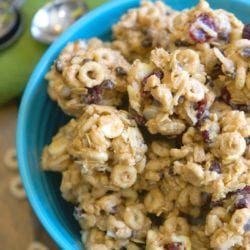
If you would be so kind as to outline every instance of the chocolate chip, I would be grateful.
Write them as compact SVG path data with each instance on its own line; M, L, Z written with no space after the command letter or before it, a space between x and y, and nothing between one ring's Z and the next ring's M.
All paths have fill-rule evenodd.
M250 59L250 48L245 48L241 50L240 53L243 58Z
M246 137L248 138L245 138L246 144L249 145L250 143L250 137Z
M175 175L173 166L170 166L168 172L169 175L171 176L175 176L176 174Z
M55 68L57 72L61 74L63 71L62 62L60 60L56 60L55 63Z
M82 60L82 64L84 64L88 62L93 61L89 58L85 58Z
M238 110L246 112L250 111L250 104L235 104L231 103L231 107L235 110L235 109Z
M247 39L250 40L250 24L246 24L243 29L242 37L243 39Z
M250 220L248 220L246 224L244 226L244 230L245 232L249 232L250 230Z
M147 48L152 47L153 43L153 41L151 37L146 37L142 42L142 44L141 42L142 47Z
M215 161L212 162L209 169L211 171L213 171L219 174L223 173L221 171L221 166L219 162L215 160Z
M218 38L218 40L225 42L229 42L229 37L230 39L229 34L228 32L219 32L217 36Z
M115 68L116 75L119 76L126 76L127 74L126 70L122 67L119 66Z
M113 89L115 85L113 81L108 79L106 80L105 80L101 83L101 87L105 89L109 90Z
M174 43L176 47L188 47L192 45L188 42L183 40L179 40L179 39L174 42Z
M223 73L221 67L222 64L220 63L216 63L213 68L211 74L211 79L214 80L218 78L220 74L221 76Z
M159 226L163 225L164 221L164 219L163 215L156 216L158 215L151 213L147 213L147 215L150 219L152 223L153 226L159 227Z
M213 208L223 206L223 201L222 200L218 200L218 201L211 202L210 207Z

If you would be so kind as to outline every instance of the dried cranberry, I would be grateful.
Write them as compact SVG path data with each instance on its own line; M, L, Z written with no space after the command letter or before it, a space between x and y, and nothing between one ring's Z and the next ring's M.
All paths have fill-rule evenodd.
M241 191L240 189L240 193L243 194L250 194L250 186L245 186Z
M106 80L104 80L101 85L102 87L102 88L110 90L113 89L115 85L114 82L108 79Z
M146 86L147 81L150 76L154 75L161 80L163 79L164 75L163 71L159 70L155 71L150 74L143 79L141 83L142 84L141 93L142 97L143 97L147 98L152 97L150 91L145 91L144 88L145 84Z
M163 215L161 215L157 216L156 214L152 213L147 213L147 215L151 221L153 226L157 226L158 227L162 225L163 225L164 221L164 219Z
M243 29L242 37L243 39L247 39L250 40L250 24L246 24Z
M115 68L116 75L122 77L122 76L126 76L127 74L126 70L124 68L120 66L119 66Z
M142 84L144 87L147 82L148 78L152 76L153 75L154 75L160 79L161 80L162 80L164 76L164 72L160 70L157 70L151 73L142 80Z
M243 58L250 59L250 48L246 48L242 49L240 53Z
M196 104L195 110L197 110L197 116L196 114L197 119L201 120L200 119L204 116L203 115L206 109L207 104L207 100L205 99L204 99L200 101Z
M243 198L241 198L235 202L235 206L234 204L235 209L237 209L250 208L250 195L248 195L244 196Z
M61 74L63 70L62 63L60 60L56 60L55 63L55 68L57 72Z
M140 125L145 125L146 121L144 117L138 114L134 116L134 118L137 124Z
M159 70L157 71L156 72L155 70L154 75L161 80L164 78L164 74L163 71Z
M164 248L164 250L181 250L182 249L181 246L182 248L182 243L178 242L173 242L175 243L170 243L165 245Z
M221 89L221 96L222 102L223 100L226 104L230 104L231 96L230 92L228 91L226 87L225 87Z
M208 144L212 142L211 141L209 137L209 132L206 130L205 130L201 132L201 136L202 136L204 142Z
M221 174L221 166L219 162L215 160L216 161L213 161L209 169L211 171L213 171L219 174Z
M190 37L196 42L202 43L206 42L211 39L211 37L210 35L206 33L206 31L201 28L197 28L197 24L199 23L203 23L203 25L207 25L206 26L214 31L218 30L217 29L213 19L209 14L205 13L201 14L193 21L193 22L190 26L189 31Z
M98 104L102 99L103 88L100 86L96 86L92 88L89 88L88 90L87 103L90 104Z
M142 42L142 44L141 42L142 47L147 48L152 47L153 43L153 41L151 37L146 37Z

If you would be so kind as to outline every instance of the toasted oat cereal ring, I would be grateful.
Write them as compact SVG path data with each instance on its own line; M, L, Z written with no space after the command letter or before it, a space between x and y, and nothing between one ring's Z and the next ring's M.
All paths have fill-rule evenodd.
M92 88L96 86L101 84L103 82L105 75L104 76L104 71L101 65L95 62L91 62L93 61L85 63L81 68L80 67L78 78L79 76L80 81L82 81L88 88Z
M7 150L4 156L4 157L3 161L5 166L9 169L14 170L18 169L18 165L17 161L16 150L15 148L11 148Z
M22 183L21 179L19 175L18 175L14 177L13 177L10 182L9 189L12 195L18 199L21 200L26 198L26 194L24 189Z
M32 241L27 249L28 250L49 250L49 248L42 243L37 241L33 241L33 243Z

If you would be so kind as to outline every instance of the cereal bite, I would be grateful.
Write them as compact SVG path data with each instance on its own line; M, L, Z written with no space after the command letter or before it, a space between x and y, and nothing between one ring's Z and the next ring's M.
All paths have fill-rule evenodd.
M126 111L119 111L112 107L93 105L89 105L82 116L77 120L72 120L60 130L58 134L53 139L51 144L44 149L42 160L43 168L47 170L64 171L72 160L79 166L83 174L95 172L110 172L109 178L114 186L121 188L129 188L136 182L137 174L143 171L145 164L145 154L147 147L139 130L135 122Z
M185 49L177 50L173 53L169 53L163 49L156 49L151 52L150 59L148 63L141 62L140 60L136 60L133 64L129 76L129 83L128 87L129 101L132 110L136 113L135 118L142 117L139 121L143 121L151 134L159 133L170 136L175 136L184 132L188 125L195 125L202 117L206 115L206 110L208 110L214 99L214 95L205 84L206 78L206 74L204 70L204 66L200 63L199 54L193 50L189 49Z
M243 29L243 24L233 14L221 9L212 10L209 5L205 0L201 0L199 4L193 8L182 11L176 14L172 22L171 37L171 41L176 47L189 46L197 44L209 43L216 46L221 46L241 38L241 34Z
M85 112L79 119L76 128L77 133L76 134L68 148L69 153L73 156L81 167L82 172L101 171L107 171L111 173L110 177L114 185L121 188L127 188L133 185L136 180L137 173L142 171L145 164L145 153L147 149L142 136L135 122L126 111L117 111L114 107L92 105L87 108Z
M215 81L216 86L220 91L220 96L223 101L234 109L237 110L241 110L247 112L250 110L249 104L250 102L250 96L249 92L250 86L250 74L248 70L250 66L249 62L250 54L248 56L247 54L250 47L250 40L246 39L240 39L233 42L229 45L223 50L223 54L220 50L215 50L218 62L220 66L220 73Z
M50 71L47 73L46 78L48 81L48 92L53 101L54 99L65 113L78 117L83 113L87 105L94 104L116 106L120 105L125 94L127 85L127 73L129 68L129 64L123 57L119 51L109 48L109 45L104 43L97 39L92 39L88 41L81 40L68 44L63 50L52 66Z
M126 14L122 16L120 21L113 26L113 34L114 42L113 40L112 45L115 49L119 49L126 58L131 61L135 59L141 58L145 58L150 52L154 48L159 47L168 48L169 44L169 36L171 24L173 18L177 12L173 10L162 2L161 1L157 1L154 3L147 1L142 1L140 8L133 9L129 10Z
M249 239L250 205L250 186L246 186L242 188L228 193L224 199L220 200L213 204L213 208L208 214L206 219L205 230L205 234L210 237L210 246L214 249L248 249L250 237Z

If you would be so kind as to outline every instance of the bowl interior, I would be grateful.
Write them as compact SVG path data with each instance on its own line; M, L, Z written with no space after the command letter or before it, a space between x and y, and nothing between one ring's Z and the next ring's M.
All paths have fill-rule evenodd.
M68 42L83 38L98 37L105 40L111 40L111 26L119 20L120 16L130 8L138 6L138 1L134 0L129 0L125 1L114 1L99 8L85 16L76 23L57 40L47 51L40 61L30 79L27 87L25 91L19 113L17 135L17 140L18 158L23 182L31 204L34 210L46 229L62 249L82 249L80 238L80 229L77 223L73 217L73 206L62 199L59 189L61 177L60 174L44 172L40 170L40 158L43 147L50 142L52 137L62 125L66 123L70 118L65 115L58 107L55 103L50 100L47 94L47 86L44 77L53 62L61 50ZM250 5L247 1L211 0L210 2L213 8L224 8L236 14L243 22L250 22L249 17ZM199 1L191 0L167 0L165 2L174 8L180 10L195 5Z

